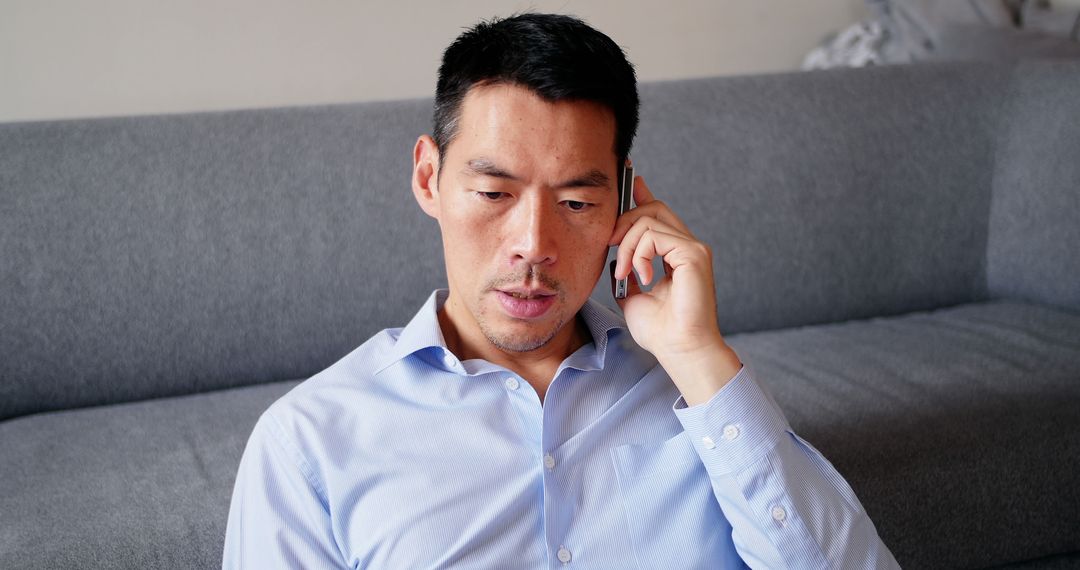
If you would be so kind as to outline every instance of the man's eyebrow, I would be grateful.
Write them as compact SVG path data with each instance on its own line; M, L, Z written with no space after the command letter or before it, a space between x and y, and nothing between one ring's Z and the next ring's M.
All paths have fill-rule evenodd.
M518 181L518 178L494 164L491 160L484 158L470 159L466 164L466 174L477 176L489 176L497 178L501 178Z
M488 176L516 181L520 180L516 176L498 166L490 160L485 158L470 159L466 164L466 174L477 176ZM610 178L600 170L593 169L581 176L568 180L556 185L556 188L591 187L610 188Z
M569 180L558 185L559 188L584 187L599 187L606 188L610 187L610 178L602 172L594 169L590 171L583 176Z

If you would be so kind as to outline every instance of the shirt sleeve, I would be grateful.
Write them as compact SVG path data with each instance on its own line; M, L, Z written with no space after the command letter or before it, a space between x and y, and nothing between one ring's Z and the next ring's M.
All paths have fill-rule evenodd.
M275 419L267 412L258 421L249 440L240 464L233 492L226 534L222 566L224 570L279 568L346 568L334 539L325 492L297 447L288 439Z
M817 450L794 433L780 409L744 366L735 377L707 402L689 408L681 397L675 402L674 411L694 445L708 473L717 501L732 526L733 541L740 556L752 568L900 568L879 537L873 524L847 482Z

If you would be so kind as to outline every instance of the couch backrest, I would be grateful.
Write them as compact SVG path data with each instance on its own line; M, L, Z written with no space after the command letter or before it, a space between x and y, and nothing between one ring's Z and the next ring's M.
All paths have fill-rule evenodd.
M444 282L438 227L417 208L410 191L411 150L417 134L427 131L431 107L424 101L363 105L0 125L0 299L0 418L32 412L195 392L244 384L305 377L334 362L377 330L407 320L433 289Z
M437 225L419 210L409 192L410 151L417 135L429 131L429 100L322 107L0 125L0 418L47 410L125 401L308 376L326 366L382 328L403 325L433 289L445 284ZM634 153L635 164L654 190L714 249L721 325L729 333L900 313L986 299L991 195L1008 195L1017 184L995 183L1012 171L1001 146L1017 128L1054 121L1059 110L1044 97L1027 107L1014 82L1038 76L1039 85L1076 85L1076 65L1029 73L989 65L932 65L682 81L643 85L642 123ZM1009 264L1028 267L1028 250L1013 258L1011 237L991 242L992 284L1007 292L1038 291L1038 277L1016 277ZM1059 157L1053 179L1061 184L1076 173L1067 148L1048 143L1046 151ZM1015 218L995 209L995 226L1016 233ZM1062 145L1075 140L1075 130L1058 129ZM1026 122L1003 121L1004 113L1026 116ZM597 296L609 299L607 283L600 284Z
M993 194L987 255L988 289L993 296L1022 299L1080 311L1080 62L1047 62L1015 68L1009 84L1008 103L1001 109L1006 122L1001 129L994 162Z
M985 249L995 138L1008 68L982 65L927 65L714 79L648 86L640 141L633 153L641 172L687 222L691 230L713 247L721 326L727 332L762 330L900 313L986 299Z

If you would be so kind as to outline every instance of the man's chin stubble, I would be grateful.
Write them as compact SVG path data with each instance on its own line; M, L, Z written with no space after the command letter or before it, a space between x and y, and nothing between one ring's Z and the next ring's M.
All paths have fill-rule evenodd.
M549 332L542 336L520 338L514 335L500 335L488 325L486 318L481 316L478 323L482 333L488 341L501 350L507 352L516 352L521 353L536 350L544 346L554 338L566 323L565 319L558 322Z

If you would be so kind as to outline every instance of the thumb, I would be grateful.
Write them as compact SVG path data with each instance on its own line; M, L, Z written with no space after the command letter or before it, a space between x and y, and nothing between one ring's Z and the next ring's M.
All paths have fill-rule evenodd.
M627 279L627 297L622 299L615 298L615 301L621 310L625 309L624 305L631 296L642 293L636 277L634 270L631 270ZM614 272L616 261L612 260L609 264L609 277L612 295L614 298L616 281L614 277Z

